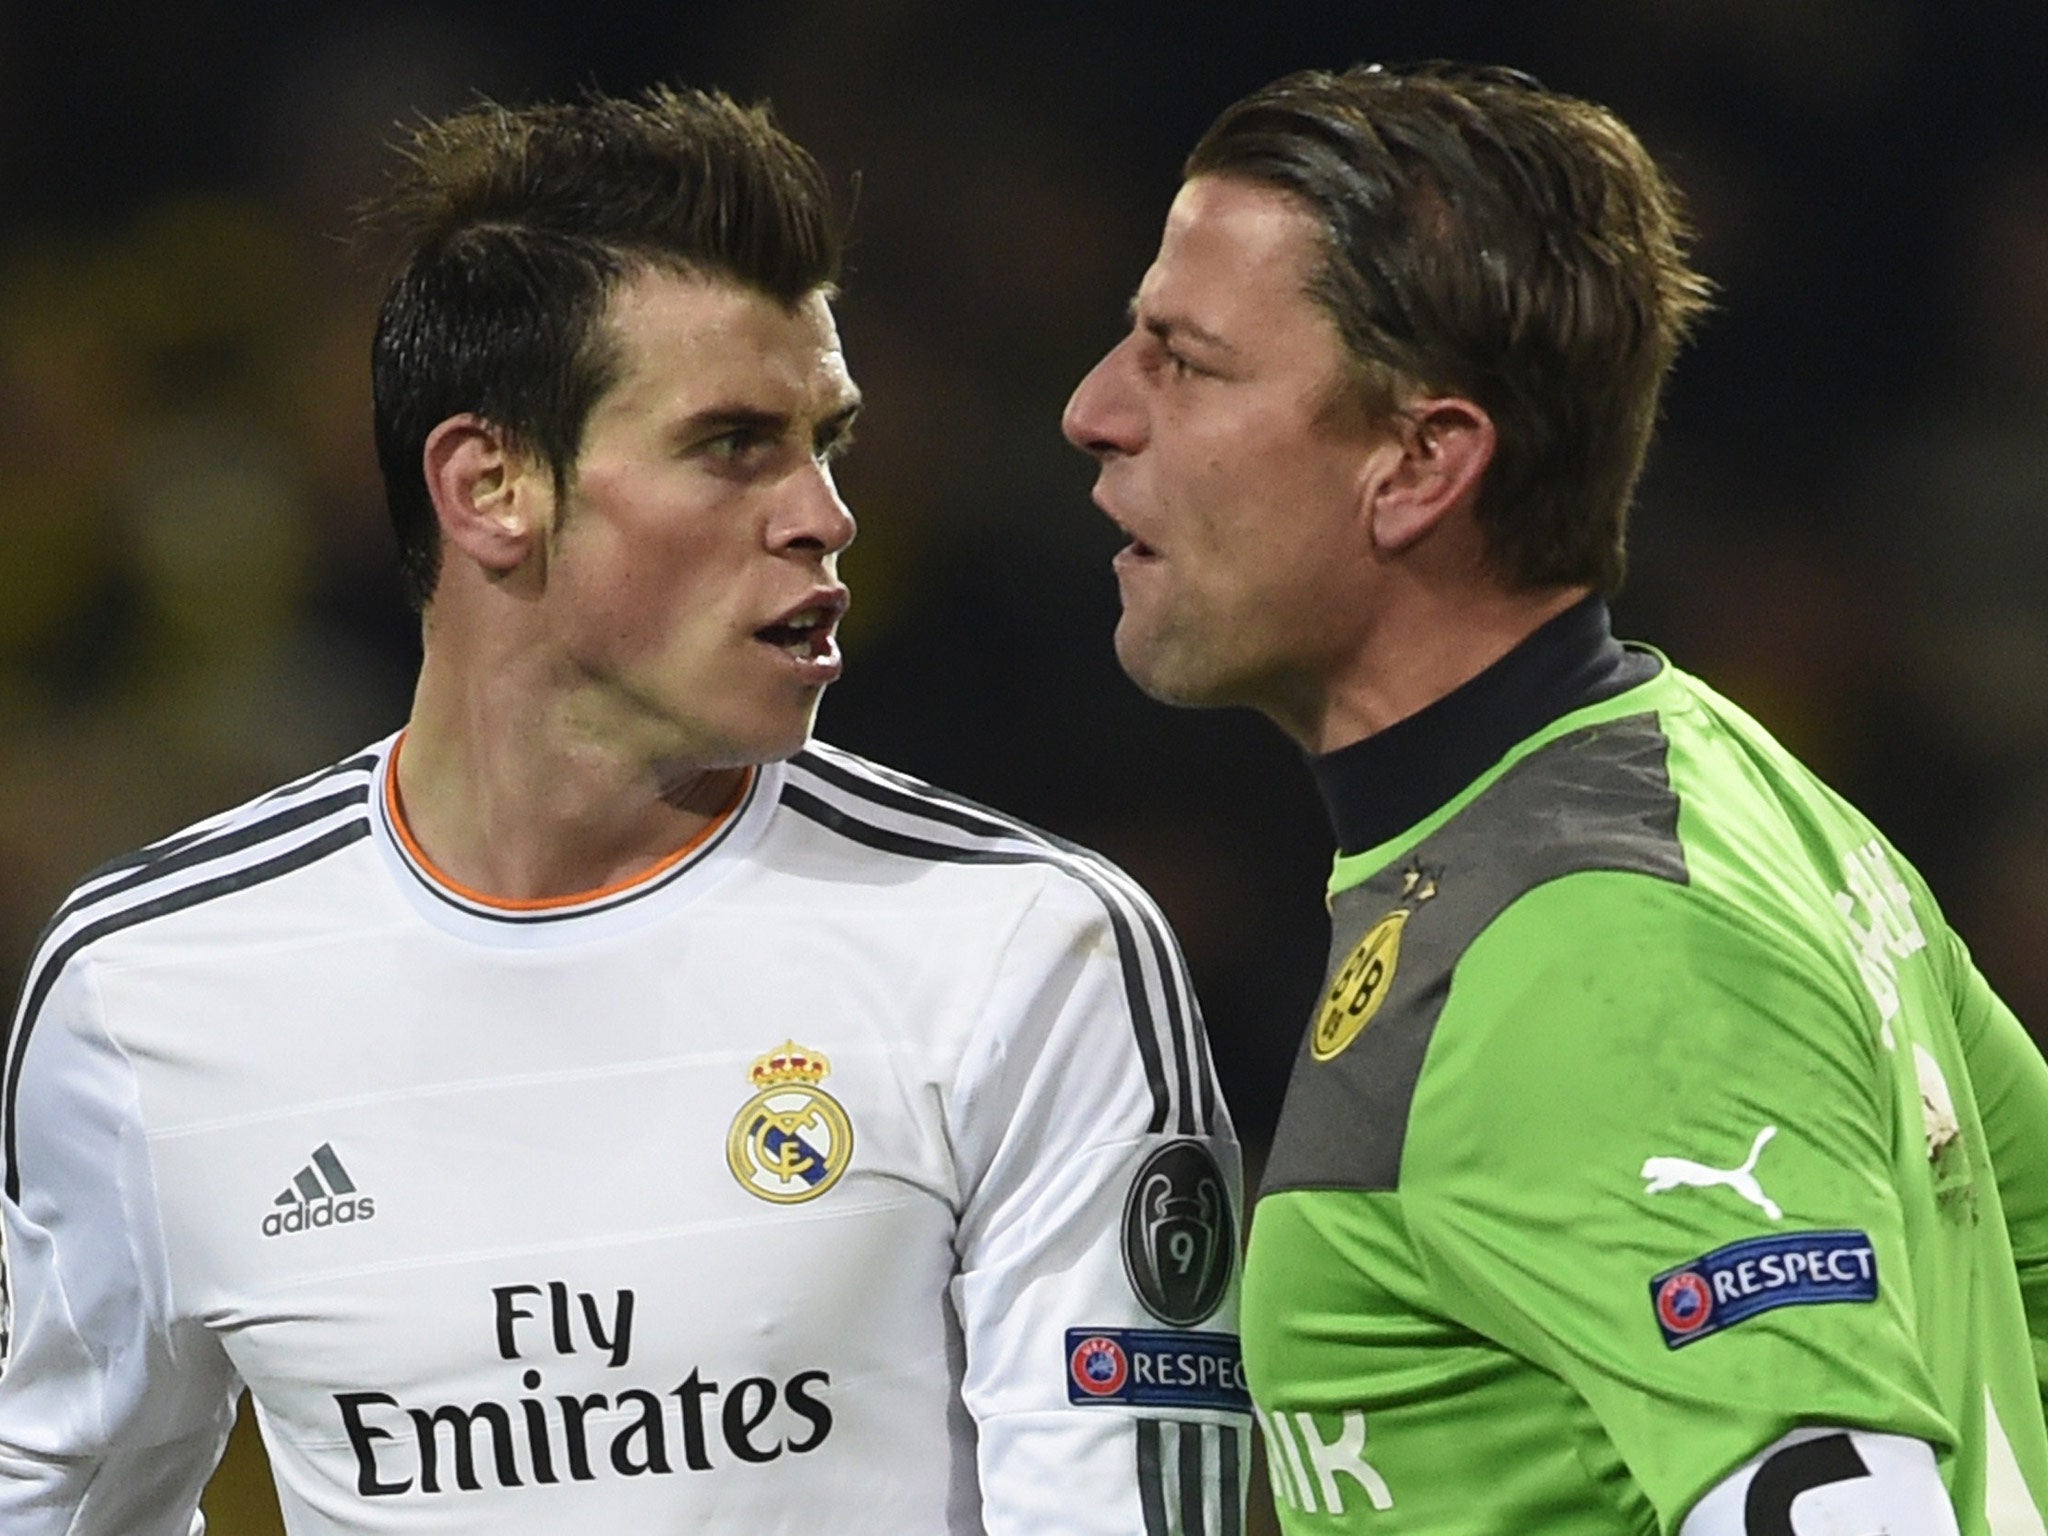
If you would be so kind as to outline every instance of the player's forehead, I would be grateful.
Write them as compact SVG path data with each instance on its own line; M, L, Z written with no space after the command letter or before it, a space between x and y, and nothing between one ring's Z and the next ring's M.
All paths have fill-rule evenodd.
M860 398L842 349L828 290L814 289L792 304L728 277L645 267L623 279L611 296L603 319L614 349L614 379L598 409L698 408L707 398L756 398L763 407L802 417L827 417L841 412Z
M1198 176L1184 184L1169 210L1157 255L1142 279L1132 307L1138 319L1184 322L1227 337L1228 330L1270 323L1273 313L1297 299L1308 305L1308 284L1322 257L1322 228L1308 206L1290 192L1261 183L1234 177Z
M1293 390L1316 410L1348 368L1346 346L1333 314L1313 289L1326 252L1321 225L1306 203L1284 190L1238 178L1196 177L1184 185L1170 210L1157 256L1143 278L1131 306L1134 329L1209 372L1237 381L1262 380Z

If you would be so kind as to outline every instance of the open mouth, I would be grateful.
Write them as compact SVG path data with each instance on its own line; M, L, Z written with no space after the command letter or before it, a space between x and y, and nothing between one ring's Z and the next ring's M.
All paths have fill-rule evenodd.
M1129 542L1116 554L1115 561L1119 566L1127 566L1136 562L1148 562L1159 558L1159 553L1154 547L1135 535L1129 535Z
M755 632L755 638L778 648L799 659L816 660L825 658L832 653L834 624L838 616L837 608L823 604L801 610L783 621L763 627Z
M1129 542L1119 553L1119 558L1148 559L1156 557L1158 552L1141 537L1134 532L1104 494L1099 483L1093 498L1097 506L1115 527Z

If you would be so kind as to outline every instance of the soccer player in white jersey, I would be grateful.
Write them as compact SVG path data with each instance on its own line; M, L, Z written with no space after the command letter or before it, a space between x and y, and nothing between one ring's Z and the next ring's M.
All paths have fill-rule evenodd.
M407 243L373 346L378 442L410 589L424 612L425 664L406 729L353 758L100 869L56 913L33 960L4 1053L5 1334L0 1357L0 1529L12 1536L188 1536L242 1387L250 1389L293 1536L370 1533L1237 1533L1247 1418L1235 1333L1238 1160L1178 948L1148 898L1100 858L808 738L820 693L839 674L837 557L855 531L830 472L859 404L830 313L839 239L818 167L760 111L705 94L664 92L517 111L484 105L419 132L385 209Z

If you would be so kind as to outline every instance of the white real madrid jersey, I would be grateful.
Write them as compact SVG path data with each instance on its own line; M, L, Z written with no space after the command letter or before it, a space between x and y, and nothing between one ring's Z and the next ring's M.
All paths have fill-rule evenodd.
M56 915L33 962L4 1056L5 1367L0 1377L0 1527L13 1536L187 1536L243 1384L251 1391L292 1533L1130 1533L1238 1536L1247 1420L1235 1335L1238 1161L1178 949L1149 900L1103 860L826 746L756 771L733 808L689 849L634 883L562 904L495 905L441 880L411 846L389 790L393 742L99 870Z

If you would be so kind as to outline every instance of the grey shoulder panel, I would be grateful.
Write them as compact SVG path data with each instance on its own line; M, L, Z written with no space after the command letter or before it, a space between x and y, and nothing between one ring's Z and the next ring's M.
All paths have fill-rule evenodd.
M1262 1193L1308 1188L1396 1189L1411 1104L1426 1053L1463 953L1520 896L1558 877L1589 871L1631 872L1681 884L1689 879L1677 831L1679 803L1667 773L1668 742L1654 712L1588 726L1545 745L1517 763L1405 856L1335 897L1332 906L1333 941L1321 1001L1299 1050L1262 1184Z

